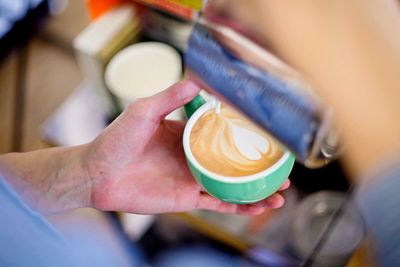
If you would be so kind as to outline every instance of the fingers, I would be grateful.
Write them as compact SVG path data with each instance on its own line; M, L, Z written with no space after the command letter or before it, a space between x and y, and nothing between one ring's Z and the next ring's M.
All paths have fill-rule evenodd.
M172 120L165 120L164 123L168 130L175 134L181 138L186 124L184 121Z
M201 209L205 209L219 212L224 213L232 213L246 215L258 215L264 212L268 208L276 209L282 207L285 201L281 195L277 193L259 202L253 204L241 205L229 203L222 201L211 196L206 193L201 193L197 208Z
M259 202L250 205L254 206L268 208L276 209L282 207L284 204L285 200L283 196L278 193L276 193L271 196Z
M224 202L211 196L206 193L200 193L199 200L196 208L200 209L204 209L221 212L224 213L236 213L237 209L237 205Z
M279 189L278 191L282 191L286 190L290 187L291 183L289 179L287 179L282 185Z
M165 90L153 96L146 99L150 104L150 106L153 115L159 119L163 118L173 111L189 102L199 93L200 89L194 82L187 80L176 83Z

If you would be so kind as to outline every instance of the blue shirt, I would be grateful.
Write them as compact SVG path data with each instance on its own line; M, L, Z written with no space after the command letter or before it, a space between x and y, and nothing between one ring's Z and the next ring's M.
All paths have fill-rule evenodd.
M370 172L365 180L370 181L363 184L357 189L356 198L357 203L360 208L366 223L368 231L370 232L376 254L376 259L378 266L391 267L400 266L400 160L392 160Z
M73 251L68 245L61 235L39 214L32 211L5 182L1 177L0 180L0 248L0 266L54 266L80 266L76 260Z
M96 228L91 225L87 225L76 223L71 226L71 231L67 232L68 236L64 236L59 232L40 214L32 210L13 190L6 182L5 180L0 177L0 267L51 267L55 266L60 267L81 267L94 266L99 267L132 266L138 266L135 262L139 261L137 249L133 245L128 247L127 243L116 236L113 240L96 231ZM117 249L111 244L113 242L118 244Z
M107 253L106 244L86 243L86 249L81 242L81 247L72 247L58 231L46 220L39 214L31 210L0 176L0 266L14 267L25 266L35 267L62 266L120 266L115 256ZM400 266L400 165L398 161L378 169L371 176L380 178L370 180L374 182L363 184L357 191L356 198L369 230L372 235L376 250L377 262L380 266L389 267ZM82 233L81 240L85 240L86 236Z

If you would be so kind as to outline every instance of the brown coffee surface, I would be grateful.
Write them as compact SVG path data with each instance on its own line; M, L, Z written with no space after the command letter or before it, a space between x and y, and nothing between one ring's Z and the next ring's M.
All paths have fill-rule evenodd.
M281 146L269 135L249 120L235 111L230 107L223 104L219 113L212 109L203 114L198 120L193 127L190 136L190 144L192 153L199 163L207 169L220 175L237 177L251 175L265 170L270 167L280 159L283 153Z

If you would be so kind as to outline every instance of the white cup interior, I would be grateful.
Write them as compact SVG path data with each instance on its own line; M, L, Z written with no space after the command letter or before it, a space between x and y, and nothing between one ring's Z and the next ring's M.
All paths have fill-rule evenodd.
M202 166L197 160L194 156L191 150L190 143L190 137L191 131L193 127L199 118L206 112L211 109L215 108L217 102L213 101L210 101L200 107L189 119L185 127L183 137L183 145L186 156L191 163L204 174L211 178L216 180L221 181L228 183L239 183L248 182L262 178L272 173L282 165L287 160L291 153L286 149L284 149L284 152L280 159L268 168L260 172L250 175L238 177L234 177L221 175L211 171Z
M123 108L136 99L153 95L167 88L177 82L181 79L182 71L181 60L180 56L176 50L170 46L159 42L145 42L132 45L118 52L110 61L106 68L105 75L105 81L108 88L118 99Z

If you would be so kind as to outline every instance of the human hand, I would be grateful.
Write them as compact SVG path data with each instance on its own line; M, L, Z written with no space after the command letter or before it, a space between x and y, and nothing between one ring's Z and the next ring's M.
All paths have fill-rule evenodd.
M164 119L166 115L193 99L200 90L193 82L185 81L179 83L156 95L148 98L139 99L129 106L101 135L88 145L88 168L92 183L91 204L94 208L143 214L189 211L195 209L207 209L221 212L253 215L262 213L266 208L277 208L283 206L284 198L278 193L258 203L249 205L237 205L224 202L213 197L204 192L202 188L193 178L186 164L182 143L182 136L185 124L181 121L172 121ZM291 183L287 180L280 190L287 189Z

